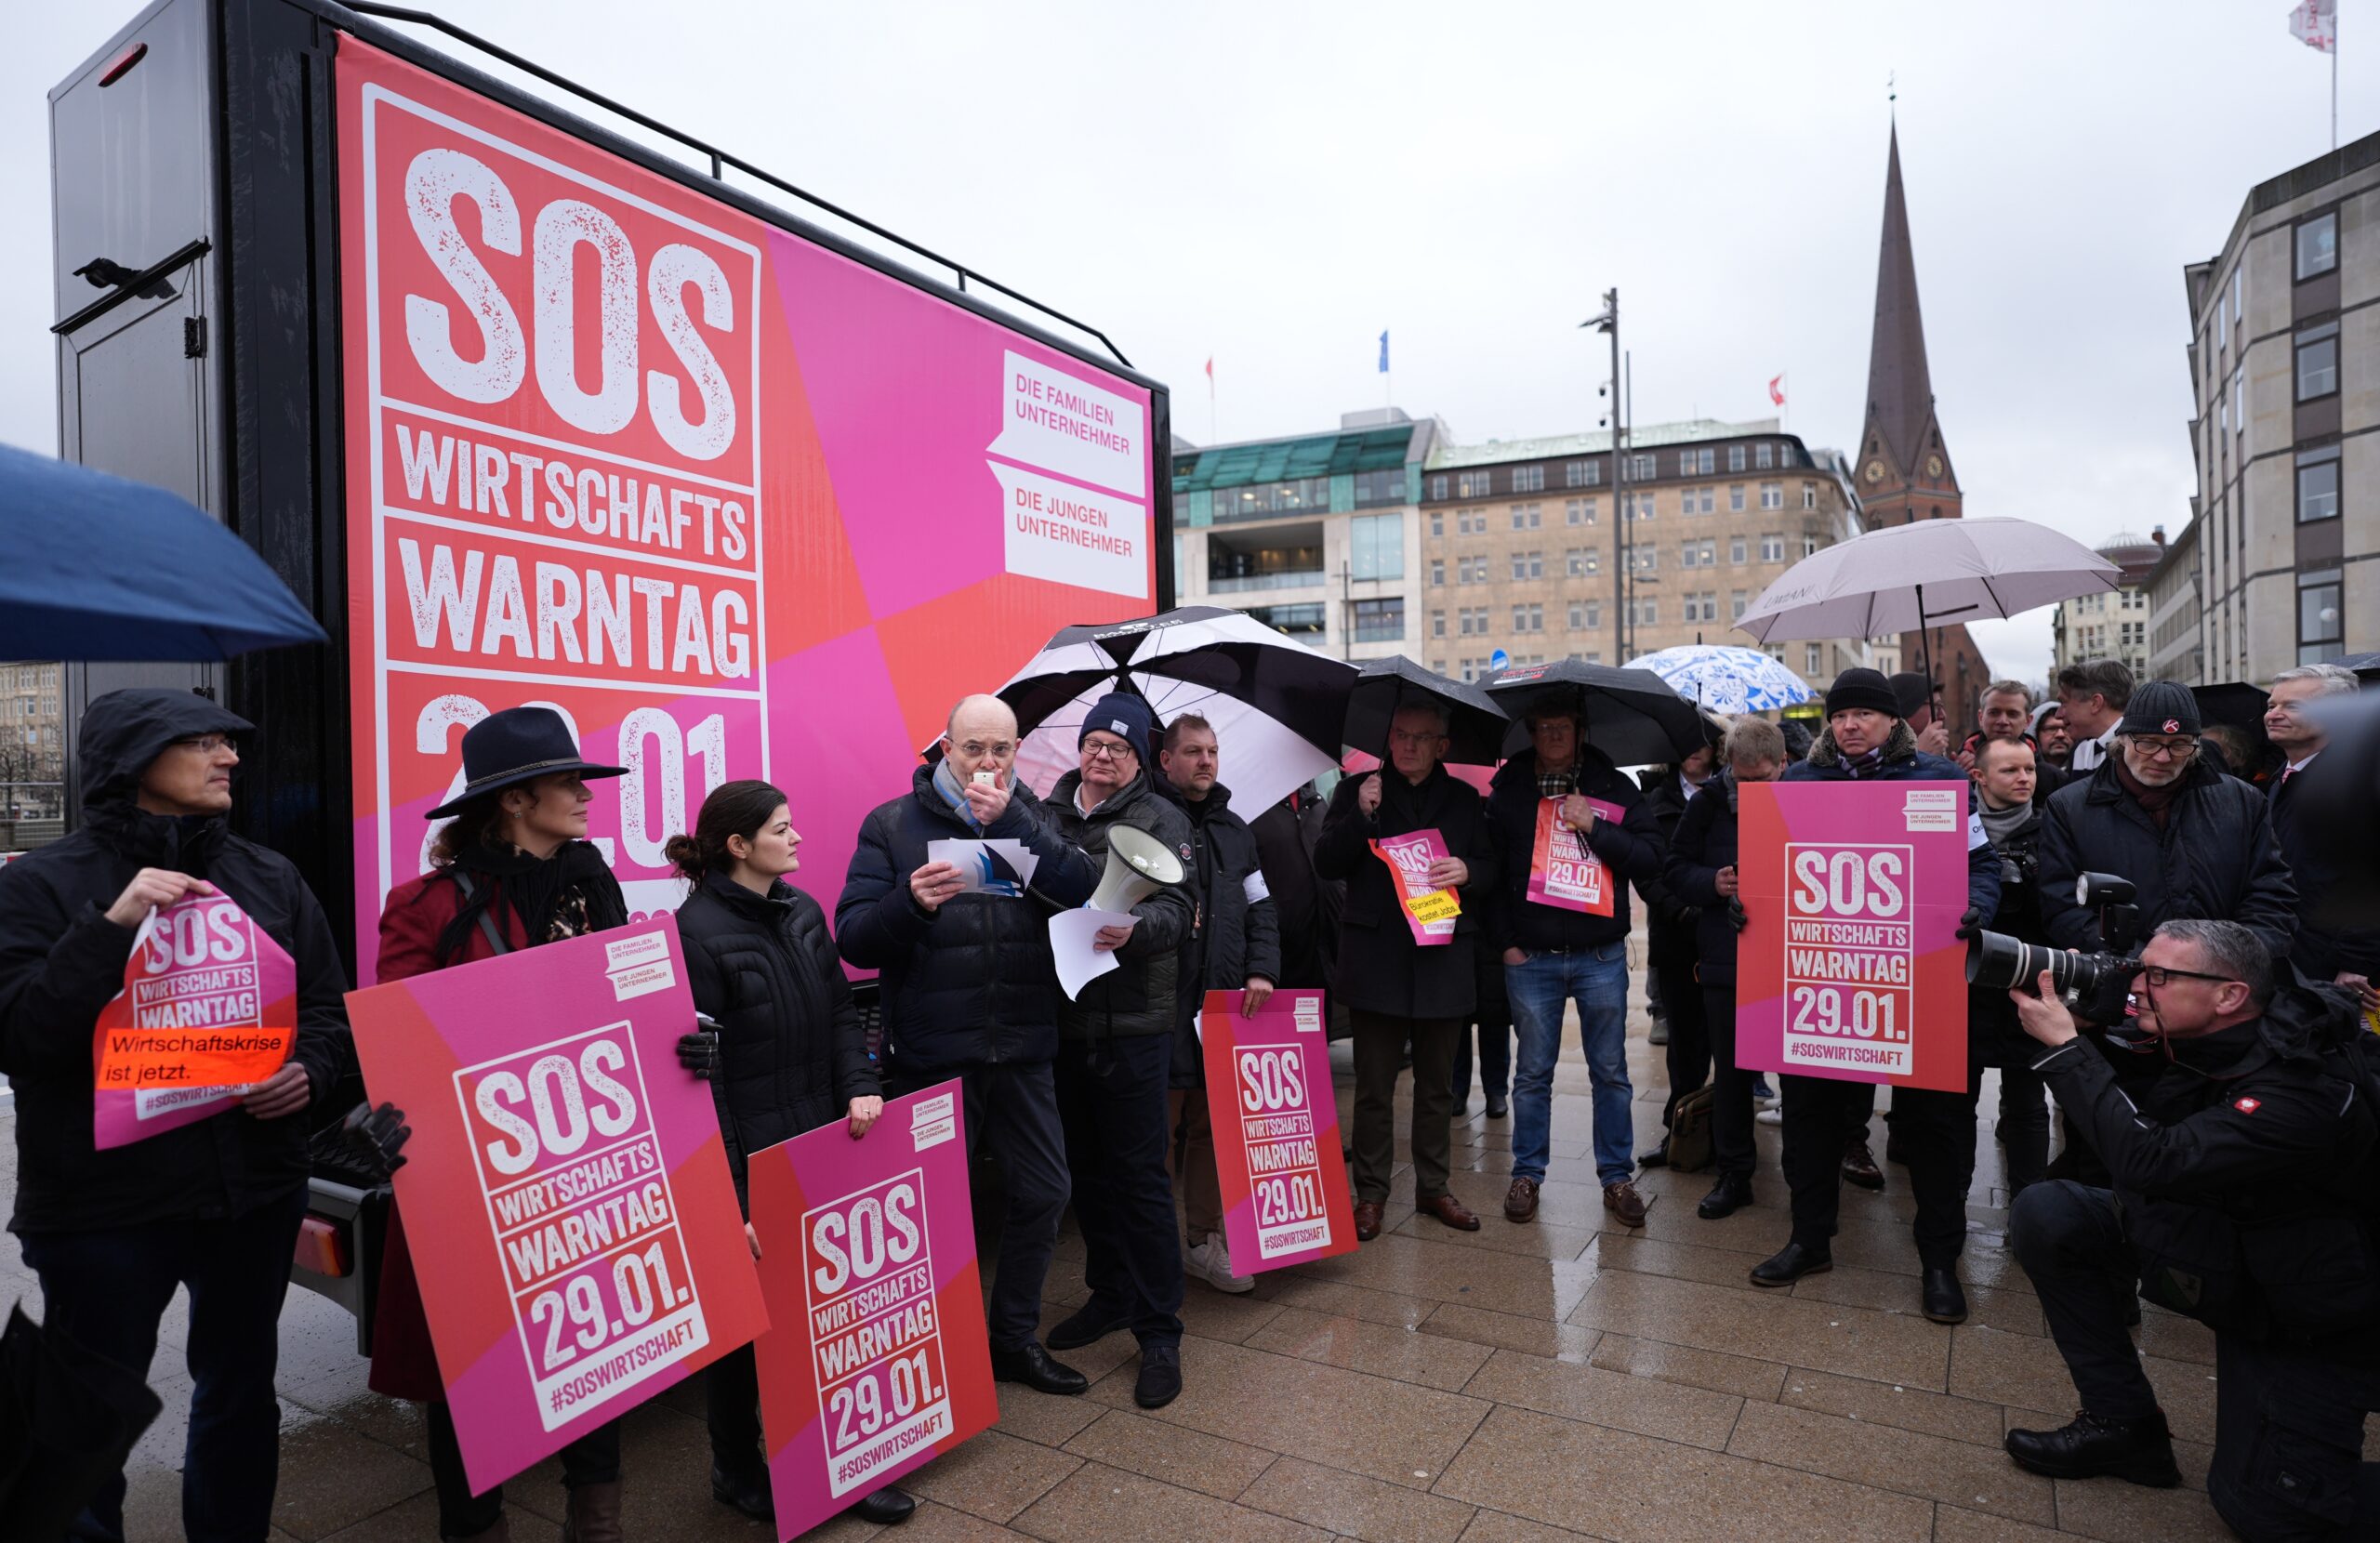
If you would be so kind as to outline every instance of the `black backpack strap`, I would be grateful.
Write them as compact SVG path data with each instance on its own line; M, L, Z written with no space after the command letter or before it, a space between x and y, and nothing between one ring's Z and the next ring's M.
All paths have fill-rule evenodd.
M496 955L501 956L513 951L502 934L494 917L491 906L481 911L479 918L480 927ZM467 903L477 897L477 888L466 873L459 867L449 869Z

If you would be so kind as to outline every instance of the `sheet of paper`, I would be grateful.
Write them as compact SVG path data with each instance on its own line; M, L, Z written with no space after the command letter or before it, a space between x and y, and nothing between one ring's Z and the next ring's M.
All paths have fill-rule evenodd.
M1092 980L1118 967L1114 953L1098 951L1093 945L1093 937L1102 927L1131 925L1136 919L1130 914L1085 908L1059 912L1050 919L1050 936L1057 974L1063 989L1070 1000L1078 998L1081 989Z
M1038 860L1022 842L1012 838L972 839L949 838L928 842L928 862L948 863L961 873L965 882L960 893L985 893L1019 898L1029 886Z

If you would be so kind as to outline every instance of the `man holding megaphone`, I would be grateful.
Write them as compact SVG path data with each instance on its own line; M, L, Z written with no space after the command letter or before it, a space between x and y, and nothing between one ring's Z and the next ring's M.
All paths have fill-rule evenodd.
M1144 1408L1160 1407L1179 1394L1183 1273L1168 1154L1169 1101L1180 948L1197 922L1185 881L1195 837L1184 813L1152 785L1154 715L1138 695L1112 692L1091 706L1079 733L1079 768L1059 779L1046 806L1065 838L1105 867L1091 906L1133 918L1098 930L1093 946L1115 954L1118 968L1092 979L1059 1009L1060 1050L1054 1070L1076 1209L1085 1237L1088 1303L1049 1333L1052 1350L1078 1349L1121 1328L1132 1331L1143 1352L1134 1399Z

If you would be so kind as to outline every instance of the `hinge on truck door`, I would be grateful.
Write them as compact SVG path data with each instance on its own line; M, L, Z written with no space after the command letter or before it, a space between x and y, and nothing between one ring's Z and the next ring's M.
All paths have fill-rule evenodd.
M206 323L204 317L185 318L183 324L185 358L198 358L205 355L206 349Z

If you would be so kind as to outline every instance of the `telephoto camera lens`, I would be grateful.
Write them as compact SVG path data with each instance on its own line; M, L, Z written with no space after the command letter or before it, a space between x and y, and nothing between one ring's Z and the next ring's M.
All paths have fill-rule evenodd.
M1968 983L1994 989L2016 989L2036 995L2038 977L2046 969L2056 989L2062 997L2093 997L2111 969L2123 967L2131 962L2108 955L2084 953L2026 943L2015 937L1986 930L1970 941L1965 968Z

